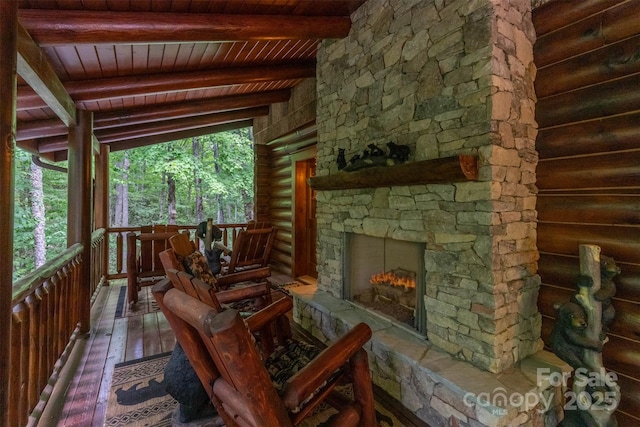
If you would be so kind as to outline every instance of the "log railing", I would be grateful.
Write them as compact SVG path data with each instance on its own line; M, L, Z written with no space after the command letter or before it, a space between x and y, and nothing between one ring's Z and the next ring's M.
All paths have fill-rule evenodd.
M108 256L108 242L106 238L106 230L102 228L93 232L92 236L91 257L92 266L91 271L91 287L92 303L97 293L97 292L101 285L105 284L107 274L105 258Z
M131 232L140 233L143 227L110 227L107 232L109 264L108 271L106 278L108 280L127 277L126 270L127 259L126 242L126 235ZM222 242L226 247L231 247L235 238L240 230L245 229L247 225L246 223L231 223L229 224L216 224L217 227L221 229L223 233ZM188 231L192 239L198 240L195 236L195 229L198 227L194 225L179 225L177 230L184 231ZM115 244L110 243L115 241Z
M56 257L13 284L12 301L11 347L9 397L9 425L36 425L61 370L69 356L77 337L80 305L92 303L100 287L110 279L126 276L126 248L124 236L130 232L139 232L142 227L121 227L93 231L91 249L89 257L83 258L83 246L78 242ZM89 302L79 300L81 282L80 274L82 262L91 262L91 279L89 285L94 298ZM239 230L246 228L247 224L224 224L217 226L223 230L223 244L231 246ZM107 261L110 255L115 259L116 271L114 275ZM179 230L189 230L193 238L196 226L180 226ZM115 246L110 247L110 241L115 241Z
M56 258L46 263L27 276L14 283L12 301L11 347L9 397L10 402L8 418L11 425L27 425L30 414L37 414L41 409L39 404L41 395L48 388L52 387L73 345L78 328L78 306L82 302L78 300L83 247L78 243L69 248Z

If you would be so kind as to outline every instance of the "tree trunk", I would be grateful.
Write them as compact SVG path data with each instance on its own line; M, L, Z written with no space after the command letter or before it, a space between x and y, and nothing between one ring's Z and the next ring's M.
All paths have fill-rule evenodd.
M202 193L202 180L199 175L198 168L194 168L194 181L195 203L195 209L196 225L203 221L204 217L204 213ZM200 148L200 141L196 136L192 140L192 145L193 155L195 159L203 160L201 158L202 156Z
M220 194L216 194L214 198L215 198L215 201L217 209L217 224L223 224L225 220L224 216L224 212L222 208L222 198Z
M176 195L175 180L172 173L167 174L167 192L168 214L168 219L167 224L176 224L177 213L176 208Z
M168 198L168 194L167 190L168 186L168 182L167 173L163 171L161 175L162 190L161 191L159 205L159 221L162 222L164 217L165 212L168 212L168 207L164 205Z
M113 224L117 227L124 227L128 226L128 173L130 164L128 156L128 151L125 151L123 161L116 164L121 172L120 182L116 186L116 202L114 208L114 219Z
M46 245L45 222L45 210L43 188L43 178L42 169L32 162L30 167L31 195L31 206L32 212L35 222L35 227L33 232L34 236L34 244L35 266L37 268L46 263Z

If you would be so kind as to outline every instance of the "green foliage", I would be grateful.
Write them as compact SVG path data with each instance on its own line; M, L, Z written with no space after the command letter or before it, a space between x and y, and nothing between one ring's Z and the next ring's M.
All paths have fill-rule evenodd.
M157 223L168 224L167 196L167 176L171 175L176 183L177 224L192 224L196 222L194 185L196 178L201 178L203 201L205 215L214 217L220 207L218 201L225 207L232 206L231 210L235 215L223 218L225 222L246 222L244 215L244 206L253 201L253 140L249 129L243 129L198 137L200 145L200 158L194 157L192 149L192 139L187 139L129 150L128 155L130 162L128 174L129 208L129 226L136 226ZM124 152L116 152L111 154L111 208L116 206L116 184L122 181L122 169L117 166L124 157Z
M36 224L31 211L31 181L30 176L31 154L17 148L15 160L14 231L14 260L13 273L14 279L21 277L34 269L34 237L33 232ZM47 246L46 260L51 259L66 249L67 211L67 174L59 172L43 169L43 185L45 208L45 230ZM66 168L66 162L58 165Z
M167 195L167 177L172 176L176 184L177 224L195 224L195 187L196 177L201 180L205 216L215 217L218 210L233 213L223 218L226 223L245 222L244 207L253 201L253 141L250 129L242 129L198 138L200 145L200 157L194 157L192 149L192 138L129 150L126 154L130 162L127 170L121 165L126 152L115 152L110 155L110 202L112 218L116 200L116 188L119 183L128 187L129 226L135 226L168 222ZM14 280L34 270L34 240L33 231L36 225L31 210L30 154L17 148L15 173L14 248ZM67 234L68 178L66 173L43 169L43 181L47 259L52 259L67 248ZM65 162L56 166L67 167Z

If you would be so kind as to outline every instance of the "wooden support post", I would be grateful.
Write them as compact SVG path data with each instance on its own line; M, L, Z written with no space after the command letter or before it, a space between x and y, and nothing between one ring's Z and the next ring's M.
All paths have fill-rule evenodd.
M93 113L83 110L77 110L77 125L69 128L68 193L68 237L67 241L68 246L80 242L84 247L83 252L79 283L80 289L78 309L78 320L81 324L79 333L88 333L90 328L91 284L91 262L92 206L92 125Z
M94 206L95 224L95 229L103 228L106 230L109 226L109 163L110 147L105 144L100 144L99 148L100 152L96 157L95 188L95 202ZM106 276L108 271L109 256L105 249L109 247L109 234L105 232L104 239L104 245L105 251L101 260L102 264L102 270Z
M0 189L2 189L3 201L0 205L0 270L0 325L4 325L0 329L0 425L11 425L8 418L10 401L13 405L18 399L14 396L9 396L9 388L11 371L10 367L12 311L13 257L14 206L15 176L14 168L15 146L16 112L17 59L17 2L11 1L1 1L0 7L0 75Z

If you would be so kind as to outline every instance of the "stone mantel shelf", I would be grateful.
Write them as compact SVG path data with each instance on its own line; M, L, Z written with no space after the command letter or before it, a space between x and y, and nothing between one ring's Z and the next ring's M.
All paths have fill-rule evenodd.
M476 155L459 155L450 157L420 161L389 166L376 166L349 172L341 172L327 176L318 176L309 178L309 184L313 190L333 190L382 187L442 183L451 183L478 179L478 159Z

